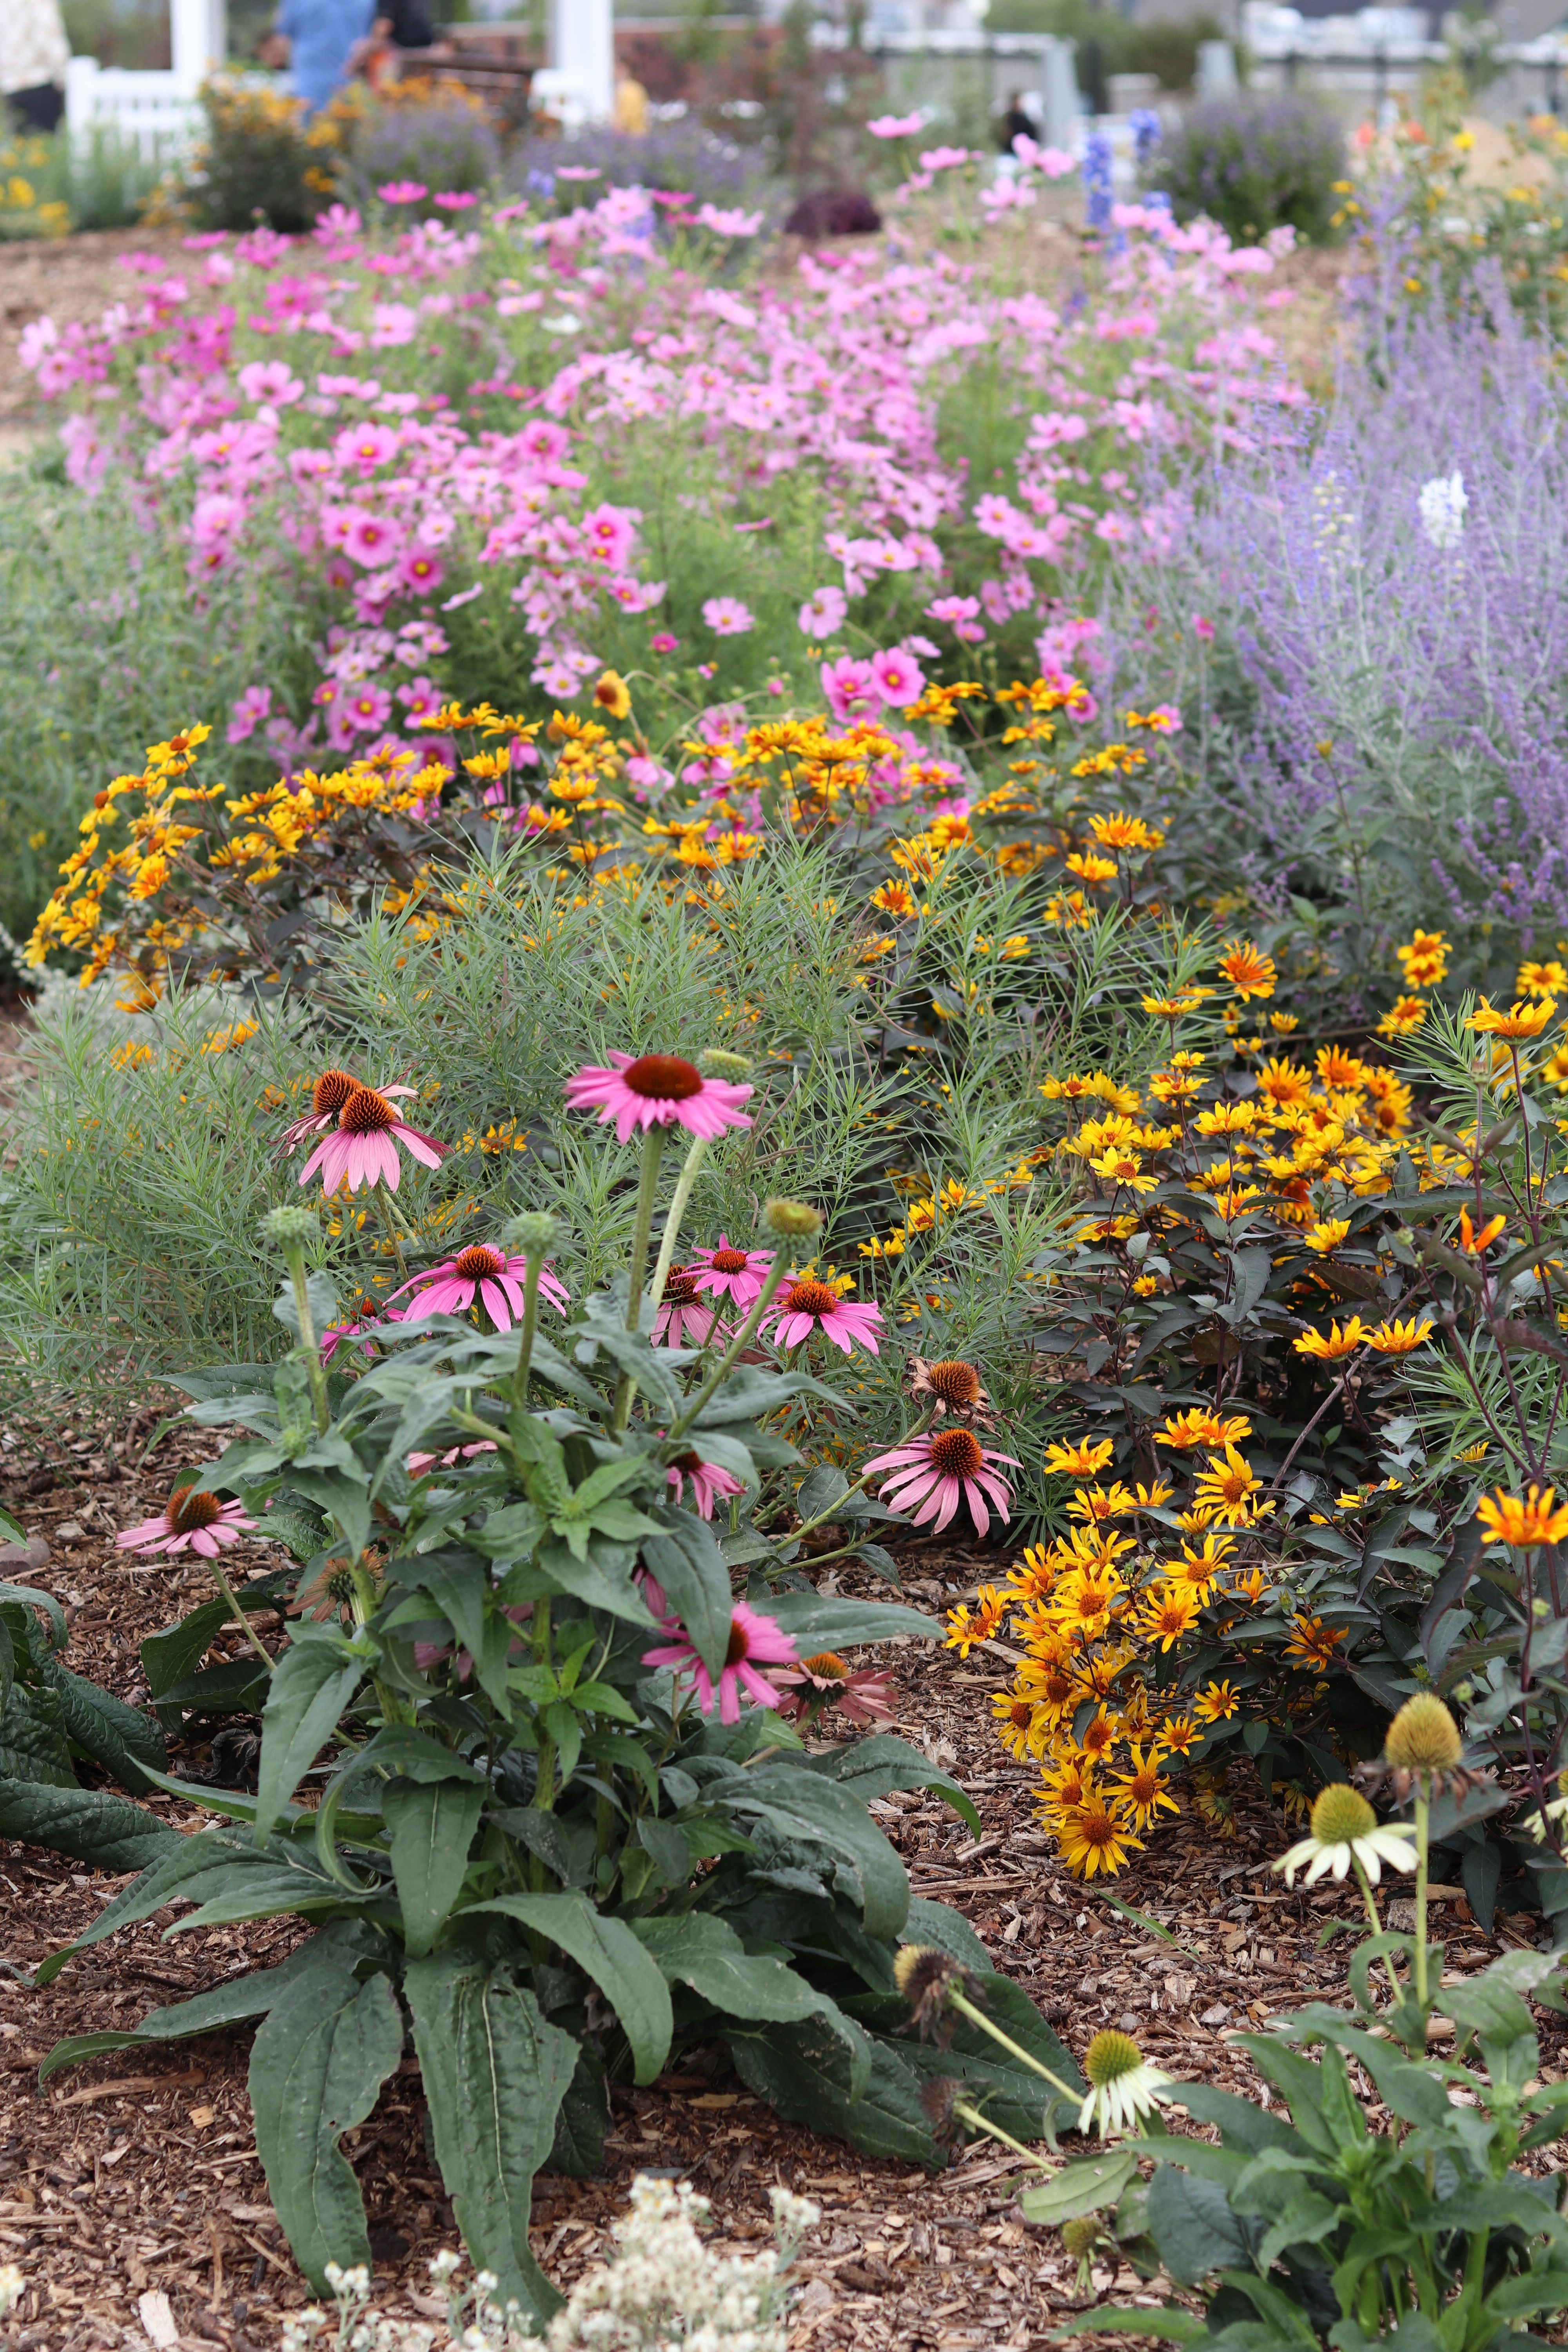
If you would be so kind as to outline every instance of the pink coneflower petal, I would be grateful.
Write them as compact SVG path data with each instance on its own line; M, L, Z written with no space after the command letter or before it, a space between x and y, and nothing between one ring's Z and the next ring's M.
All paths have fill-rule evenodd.
M508 1300L500 1284L487 1278L479 1284L479 1294L483 1305L492 1322L500 1330L509 1330L511 1327L511 1317Z

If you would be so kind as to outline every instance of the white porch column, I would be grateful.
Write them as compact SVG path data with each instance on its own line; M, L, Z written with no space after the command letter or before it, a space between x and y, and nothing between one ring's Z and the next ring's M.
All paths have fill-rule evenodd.
M225 0L170 0L171 63L180 93L193 97L209 74L223 65L226 53L226 11Z
M572 78L591 121L607 121L613 112L615 80L613 26L613 0L552 0L552 62L556 71Z

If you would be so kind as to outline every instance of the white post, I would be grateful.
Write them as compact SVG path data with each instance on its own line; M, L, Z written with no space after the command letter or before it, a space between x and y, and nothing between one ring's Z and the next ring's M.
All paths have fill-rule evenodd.
M74 139L87 133L97 118L97 86L100 67L97 57L72 55L68 61L66 79L66 120L68 131Z
M557 71L570 78L579 89L589 121L608 121L614 107L615 77L612 0L552 0L552 64Z
M207 76L224 62L226 43L224 0L170 0L172 66L177 90L183 95L194 98Z
M1074 40L1066 37L1047 37L1047 47L1042 62L1041 79L1045 118L1041 131L1046 144L1071 152L1075 147L1075 133L1082 108L1077 81Z

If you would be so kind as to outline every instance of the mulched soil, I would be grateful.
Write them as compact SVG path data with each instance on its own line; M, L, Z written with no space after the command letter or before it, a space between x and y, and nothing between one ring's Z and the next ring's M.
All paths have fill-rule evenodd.
M170 1913L84 1953L42 1994L16 1979L89 1922L121 1884L37 1851L0 1843L0 1884L13 1899L0 1929L0 2252L31 2280L13 2341L31 2352L148 2346L139 2298L165 2294L183 2343L260 2350L276 2344L279 2315L305 2302L256 2160L245 2086L247 2035L220 2033L165 2052L112 2053L37 2085L37 2063L59 2036L132 2024L143 2011L285 1953L300 1931L288 1921L165 1938ZM920 1891L958 1906L1078 2053L1102 2023L1121 2022L1171 2074L1257 2094L1248 2062L1226 2036L1309 1994L1342 1997L1349 1940L1315 1948L1324 1925L1356 1909L1342 1890L1286 1894L1267 1871L1283 1832L1257 1790L1238 1787L1235 1838L1222 1841L1185 1811L1114 1885L1115 1897L1161 1922L1174 1948L1066 1875L1032 1819L1029 1772L1013 1767L989 1731L989 1696L1005 1669L913 1644L892 1648L905 1734L960 1777L984 1817L979 1841L942 1805L905 1794L879 1810ZM1039 2345L1076 2310L1072 2267L1055 2235L1017 2219L1014 2158L984 2142L942 2177L861 2158L841 2143L779 2124L718 2062L710 2074L690 2060L652 2089L618 2091L603 2175L585 2183L544 2175L537 2185L535 2251L563 2287L596 2257L637 2170L689 2177L711 2200L723 2243L738 2248L767 2239L767 2185L781 2180L822 2205L791 2329L792 2352ZM151 1398L129 1431L59 1430L38 1462L24 1434L0 1430L0 1491L30 1531L32 1557L0 1561L0 1572L54 1592L71 1621L70 1663L132 1701L142 1695L137 1642L211 1593L202 1564L130 1564L112 1549L113 1531L159 1507L180 1466L211 1457L213 1444L177 1430L140 1459L170 1400ZM409 2317L437 2315L425 2265L457 2232L426 2147L418 2072L407 2062L372 2121L346 2142L367 2196L379 2305ZM929 1541L904 1549L906 1587L927 1606L951 1602L997 1562ZM1534 1930L1522 1916L1482 1936L1460 1903L1449 1908L1448 1967L1466 1973ZM1543 2019L1543 2074L1557 2080L1568 2065L1568 2028ZM1100 2269L1096 2291L1150 2294L1132 2273ZM237 1574L273 1563L258 1546L230 1554ZM165 1818L194 1827L201 1816L173 1800L153 1801ZM179 1759L187 1771L208 1760L195 1748Z

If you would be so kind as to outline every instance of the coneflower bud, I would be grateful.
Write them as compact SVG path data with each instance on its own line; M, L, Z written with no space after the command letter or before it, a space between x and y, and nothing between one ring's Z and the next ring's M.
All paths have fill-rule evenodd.
M320 1232L319 1219L313 1211L302 1205L284 1204L271 1209L262 1220L262 1230L266 1238L286 1252L307 1246Z
M755 1065L750 1057L722 1048L708 1047L699 1053L696 1058L698 1068L703 1076L735 1083L749 1077Z
M1069 2218L1061 2224L1059 2232L1064 2249L1071 2259L1079 2263L1087 2261L1102 2238L1102 2226L1097 2214L1091 2213Z
M807 1203L789 1199L771 1199L763 1206L763 1220L772 1233L780 1238L810 1238L820 1233L823 1223L821 1213Z
M556 1240L559 1228L557 1218L548 1211L521 1212L510 1219L503 1230L502 1240L509 1248L529 1258L547 1252Z

